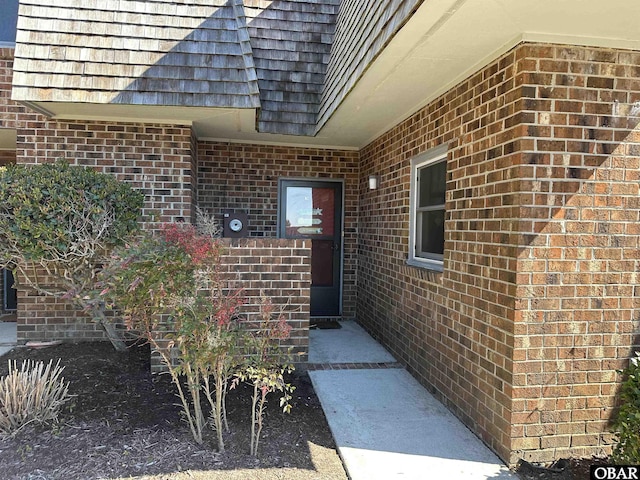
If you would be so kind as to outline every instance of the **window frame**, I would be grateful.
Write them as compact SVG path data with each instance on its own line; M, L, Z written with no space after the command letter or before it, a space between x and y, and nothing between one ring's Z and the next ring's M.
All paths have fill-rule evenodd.
M435 165L442 162L446 164L448 148L446 144L432 149L417 156L411 160L410 206L409 245L407 264L413 266L441 272L443 271L443 259L444 255L426 253L424 256L418 255L418 242L421 240L418 228L418 213L426 211L437 211L442 210L446 213L446 197L443 204L432 205L425 207L417 207L419 189L418 180L418 172L423 168ZM445 168L445 197L446 195L446 166Z

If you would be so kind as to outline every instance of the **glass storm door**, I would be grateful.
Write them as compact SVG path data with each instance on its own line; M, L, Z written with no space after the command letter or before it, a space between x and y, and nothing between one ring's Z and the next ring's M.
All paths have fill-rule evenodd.
M301 239L310 239L312 251L311 260L311 301L310 310L311 316L339 316L341 312L342 229L342 183L298 180L282 180L280 184L279 201L279 234L280 238Z

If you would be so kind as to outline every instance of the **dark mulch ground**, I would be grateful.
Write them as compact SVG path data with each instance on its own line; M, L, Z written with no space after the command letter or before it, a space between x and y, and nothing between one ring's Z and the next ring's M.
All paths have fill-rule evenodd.
M213 433L202 446L192 440L186 423L182 421L173 388L167 376L152 376L149 372L149 347L134 347L120 355L107 343L70 343L39 350L19 348L0 358L0 376L7 374L7 360L61 360L74 399L70 408L63 413L60 423L52 429L28 428L10 438L0 438L0 478L37 480L62 479L113 479L134 477L138 479L300 479L345 480L346 476L320 405L307 374L296 373L290 380L296 387L291 415L281 414L276 396L270 402L257 459L247 454L249 447L250 392L242 387L228 395L228 408L231 433L225 436L227 450L223 454L216 451ZM589 478L590 465L603 463L602 459L572 460L545 467L524 463L516 470L521 480L584 480Z
M226 436L226 453L217 453L213 435L201 446L192 440L186 423L180 420L180 410L175 404L177 400L167 376L152 376L149 372L149 347L133 347L124 354L116 353L109 343L80 343L61 345L40 350L19 348L0 358L0 376L7 374L7 360L31 358L37 360L61 359L65 379L70 382L70 391L75 397L71 408L63 413L60 424L51 429L27 428L13 437L0 439L0 478L5 479L115 479L119 478L178 479L347 479L322 410L307 374L296 373L290 380L296 387L291 415L281 414L276 396L270 402L257 459L249 455L250 403L249 391L241 388L228 394L228 410L231 433Z
M525 462L521 462L517 470L518 476L523 480L589 480L590 476L590 469L591 465L602 465L606 464L606 460L601 458L593 458L591 459L564 459L547 466L541 466Z

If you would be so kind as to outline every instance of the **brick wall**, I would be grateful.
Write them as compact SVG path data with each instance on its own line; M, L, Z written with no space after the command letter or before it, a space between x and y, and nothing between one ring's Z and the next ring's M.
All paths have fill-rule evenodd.
M275 237L277 233L278 178L343 179L345 183L344 222L344 267L343 316L348 319L355 316L356 276L357 213L358 205L358 152L348 151L211 142L198 142L198 204L218 216L223 208L247 211L250 237Z
M54 161L64 157L70 164L91 167L102 172L112 174L144 192L146 197L141 219L148 228L156 222L168 222L191 219L195 188L193 170L195 162L192 150L193 138L190 126L176 125L60 120L49 119L14 102L10 98L13 57L13 49L0 49L0 128L16 129L17 135L15 162L22 164L34 164ZM103 338L102 332L92 323L79 322L69 306L21 292L19 296L18 318L18 340L61 338L74 337L76 327L79 338L94 339Z
M18 115L24 114L26 109L17 103L11 100L11 93L13 73L14 48L0 48L0 128L11 128L15 129Z
M192 193L191 131L190 127L156 124L118 124L106 122L60 121L41 119L37 122L31 122L25 127L18 128L17 149L17 163L32 164L54 161L62 157L73 165L92 167L101 172L115 175L119 180L127 182L145 194L145 203L142 214L144 222L167 222L187 220L191 219Z
M142 222L151 229L156 222L170 222L191 219L192 201L191 168L191 127L164 125L138 124L117 124L105 122L58 121L40 118L25 125L18 125L17 152L17 163L30 164L54 161L59 158L63 158L73 165L88 166L102 172L115 175L119 180L127 182L145 194L145 202L142 212ZM102 331L92 322L81 322L63 301L61 305L51 299L41 299L24 291L18 300L18 340L25 340L76 337L90 339L103 339ZM29 321L20 321L26 316Z
M244 302L240 309L240 313L243 318L250 321L260 321L259 313L262 293L270 298L277 313L282 312L285 319L292 328L290 338L282 343L283 348L293 347L297 362L307 362L309 340L308 336L309 320L311 265L310 258L311 252L310 241L268 238L258 239L222 239L224 249L221 261L221 274L230 292L240 291ZM152 370L158 372L165 370L158 355L152 354Z
M607 420L611 414L617 387L616 369L624 365L637 331L636 273L640 256L638 245L638 178L640 163L636 117L631 116L639 99L638 54L600 49L521 45L478 72L363 149L360 182L358 285L358 319L507 462L514 463L519 457L540 462L572 454L584 456L608 452ZM418 153L448 143L444 273L437 273L405 265L408 252L410 159ZM365 184L369 174L381 175L380 189L368 192Z
M242 295L246 300L242 308L242 313L248 316L255 316L260 310L261 291L271 299L278 312L281 310L292 329L291 336L286 345L293 347L296 352L302 353L301 360L306 362L308 350L309 303L311 275L311 241L269 238L248 239L221 239L224 246L221 271L229 289L242 291Z
M520 232L514 353L512 451L524 450L525 458L541 461L569 455L588 456L607 451L611 438L606 432L619 388L616 370L623 367L638 341L638 274L640 263L640 88L639 72L640 53L602 49L549 46L526 46L517 52L521 64L519 79L524 84L522 105L528 116L527 140L522 153L520 175L522 183Z

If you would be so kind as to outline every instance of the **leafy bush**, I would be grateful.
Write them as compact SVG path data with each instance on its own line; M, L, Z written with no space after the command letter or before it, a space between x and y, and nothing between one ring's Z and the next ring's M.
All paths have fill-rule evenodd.
M159 354L170 375L177 390L181 405L195 441L203 444L203 433L210 416L217 435L218 451L224 451L223 429L226 425L225 400L229 381L239 362L240 330L236 312L242 301L238 294L224 294L218 269L220 261L220 245L210 237L198 234L194 226L183 224L170 224L163 228L160 236L143 236L135 243L115 251L110 263L102 272L103 296L123 313L128 327L139 332ZM204 398L208 402L210 411L208 415L201 409Z
M102 253L103 248L119 244L133 231L137 229L137 221L144 197L113 176L100 173L92 169L71 166L62 160L52 164L30 165L12 165L0 172L0 244L4 245L0 253L4 266L14 269L20 258L38 262L42 259L52 262L61 262L75 266ZM85 243L88 237L92 239L92 250L87 250Z
M235 385L239 381L244 381L253 387L251 414L251 434L250 455L257 456L259 441L264 422L264 413L267 401L267 397L270 393L281 392L280 405L284 413L289 413L291 409L290 400L295 387L285 382L284 375L294 372L291 349L283 350L279 343L282 340L289 338L291 329L281 313L274 318L275 309L270 299L261 293L260 322L257 328L248 334L247 348L244 365L236 374Z
M0 170L0 267L14 271L16 284L29 287L40 294L73 301L77 306L92 312L95 319L101 323L116 346L122 349L124 345L117 342L117 337L97 304L90 302L86 294L94 288L96 268L114 246L122 244L129 235L138 229L137 219L143 204L143 195L110 175L100 173L88 168L70 166L64 160L51 164L30 165L12 165Z
M618 442L613 451L612 459L615 463L622 464L640 464L640 353L636 351L636 356L630 360L630 365L623 371L624 379L620 392L621 406L617 416L613 424L614 429L618 437Z
M239 292L227 292L219 270L221 245L209 236L199 234L195 227L185 224L171 224L164 227L158 236L142 235L136 242L114 251L109 264L101 272L103 298L123 314L126 325L146 339L160 356L175 385L182 409L195 441L203 444L205 428L210 425L217 434L218 451L224 451L223 431L227 429L225 401L229 386L244 380L253 386L251 453L256 456L262 426L267 394L277 391L282 392L281 406L287 413L291 407L288 402L294 387L284 382L283 375L293 370L291 355L280 348L279 341L289 337L290 328L281 314L276 317L272 303L263 295L258 322L242 320L238 313L243 300ZM208 404L208 413L202 408Z
M25 426L33 423L42 424L56 422L61 409L65 403L69 401L71 397L68 393L68 385L61 376L64 367L59 367L59 360L54 367L52 360L46 365L42 362L34 362L27 360L22 363L19 370L16 362L9 361L9 372L7 376L0 379L0 432L7 434L15 433Z

